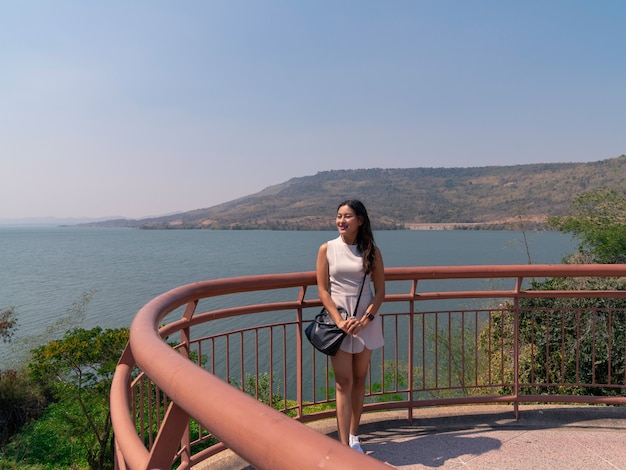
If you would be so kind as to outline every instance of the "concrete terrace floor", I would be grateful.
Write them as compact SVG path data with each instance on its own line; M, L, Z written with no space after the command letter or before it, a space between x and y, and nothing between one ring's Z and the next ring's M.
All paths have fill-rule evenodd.
M520 405L520 419L516 421L512 405L482 405L415 409L413 424L409 424L406 411L373 413L363 415L360 438L362 447L368 455L388 464L393 468L406 470L421 469L473 469L532 470L589 469L626 470L626 407L575 405L558 406L550 405ZM195 467L195 469L252 470L251 466L228 450ZM307 424L314 429L336 439L335 420L331 419Z

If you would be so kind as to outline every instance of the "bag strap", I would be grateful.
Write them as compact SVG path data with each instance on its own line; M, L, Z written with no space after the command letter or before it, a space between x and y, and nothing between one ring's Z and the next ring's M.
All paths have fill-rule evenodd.
M358 307L363 289L367 273L365 273L362 281L356 305L353 313L352 316L355 317L358 310Z

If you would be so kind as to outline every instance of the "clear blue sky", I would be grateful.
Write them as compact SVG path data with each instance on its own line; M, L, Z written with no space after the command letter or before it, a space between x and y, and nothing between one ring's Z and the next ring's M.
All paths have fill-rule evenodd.
M359 168L458 167L555 162L590 162L626 154L626 0L429 0L315 0L73 1L1 0L0 15L0 217L142 217L207 207L256 192L270 185L325 170Z

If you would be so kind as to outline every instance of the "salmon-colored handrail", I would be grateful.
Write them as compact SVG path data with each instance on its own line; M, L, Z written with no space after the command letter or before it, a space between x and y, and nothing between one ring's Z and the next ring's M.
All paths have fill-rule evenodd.
M389 281L416 279L420 280L443 279L498 278L514 278L521 277L525 278L566 277L591 277L595 276L610 277L619 277L626 276L626 264L601 265L597 264L535 264L531 265L502 265L468 266L443 266L409 267L385 268L385 279Z

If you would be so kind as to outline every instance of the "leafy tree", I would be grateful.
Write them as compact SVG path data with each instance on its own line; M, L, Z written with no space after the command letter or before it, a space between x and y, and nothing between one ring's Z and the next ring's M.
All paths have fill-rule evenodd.
M579 252L590 255L592 261L603 263L621 263L626 262L626 194L616 189L606 188L599 188L579 195L574 200L570 208L569 215L549 218L547 223L565 233L571 233L580 239Z
M555 393L609 395L620 393L620 389L615 387L623 379L626 366L624 354L626 333L626 298L543 298L520 298L519 330L520 338L520 373L522 382L547 385L525 389L528 393ZM616 189L600 188L581 194L575 198L567 216L550 218L549 223L563 232L575 234L580 240L578 251L563 261L569 263L626 263L626 194ZM553 278L532 282L531 288L535 290L626 290L626 278ZM490 331L490 343L511 345L512 314L503 329ZM577 383L607 384L609 387L580 388ZM507 375L512 372L510 364L503 369Z
M489 385L493 383L502 383L502 387L496 388L490 387L485 390L495 391L503 395L511 394L513 390L510 384L514 383L514 349L515 333L513 304L507 301L493 308L490 313L490 319L484 326L480 334L478 347L480 360L478 375L478 382L482 385ZM525 350L522 344L520 348L522 360L525 355Z
M53 341L32 351L32 360L29 366L31 378L44 386L54 398L58 405L53 411L62 417L66 427L56 426L56 432L70 442L75 442L73 448L83 455L91 468L103 469L112 467L112 431L110 414L108 405L110 385L118 361L128 341L129 333L128 328L104 330L97 327L90 330L79 328L72 329L60 340Z
M617 385L623 382L625 362L626 300L618 298L526 298L520 300L520 343L534 352L520 359L520 372L529 383L563 384L590 383ZM580 279L555 278L533 283L531 288L539 290L597 290L601 289L616 290L626 290L626 280L622 278L586 278ZM526 390L535 393L551 392L575 394L612 395L621 393L619 389L597 387L585 389L571 385L542 387L538 390Z
M536 353L531 364L522 364L522 368L534 382L557 383L600 383L613 384L624 375L625 362L624 358L626 326L624 315L626 308L626 300L617 298L583 299L537 299L521 299L520 328L523 342L529 343L532 339ZM599 188L581 194L574 199L567 216L550 218L548 223L565 233L572 233L580 239L579 251L564 261L571 263L626 263L626 193L617 189ZM626 290L625 278L610 279L596 278L556 278L533 283L533 288L540 290ZM614 389L593 389L585 392L599 395L614 394ZM577 390L568 389L568 393L577 393Z

